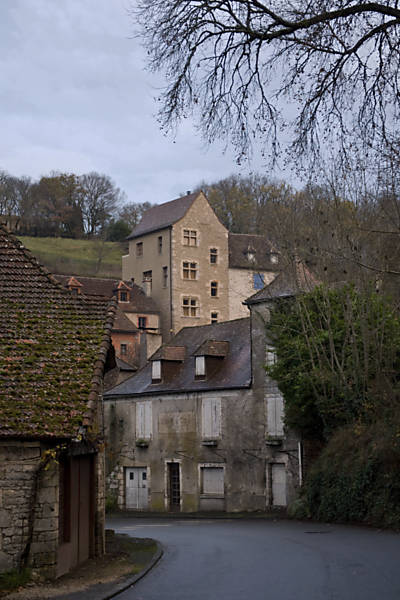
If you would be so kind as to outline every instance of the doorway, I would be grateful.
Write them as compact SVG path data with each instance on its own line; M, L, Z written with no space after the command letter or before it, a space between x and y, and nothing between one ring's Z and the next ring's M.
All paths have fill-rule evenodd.
M174 462L172 463L167 463L168 475L168 500L169 510L173 512L180 512L181 499L180 478L180 464Z
M126 499L125 506L126 504L126 509L137 510L146 510L148 507L148 486L147 467L134 467L125 469Z

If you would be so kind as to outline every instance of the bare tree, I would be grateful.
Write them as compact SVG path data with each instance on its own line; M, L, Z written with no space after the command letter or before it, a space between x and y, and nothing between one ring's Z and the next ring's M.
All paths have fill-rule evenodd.
M398 0L382 0L378 2L347 0L284 1L242 0L138 0L132 14L141 27L140 33L148 53L150 69L165 73L169 85L160 97L161 106L159 114L162 127L172 127L189 113L194 115L208 141L223 137L234 145L240 153L248 152L254 137L261 138L272 158L276 160L280 150L278 135L282 138L282 127L288 127L289 146L297 159L309 154L316 156L323 146L341 144L344 150L358 137L368 147L397 146L400 111L399 76L400 45L399 41L400 9Z
M101 233L115 211L123 197L123 193L115 185L109 176L93 172L79 176L79 181L82 189L83 197L83 214L86 233L90 235L94 235Z

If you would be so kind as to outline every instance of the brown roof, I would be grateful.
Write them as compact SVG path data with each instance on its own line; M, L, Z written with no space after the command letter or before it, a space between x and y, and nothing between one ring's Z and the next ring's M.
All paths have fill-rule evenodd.
M129 332L133 333L138 331L138 329L134 323L127 317L121 309L119 304L117 307L115 320L114 323L113 331L124 332Z
M279 256L277 251L269 240L263 236L258 235L229 233L228 241L229 245L229 268L240 268L256 270L258 269L268 271L279 271L281 268L279 261L276 264L271 261L271 256ZM254 261L250 261L248 257L248 251L254 255Z
M111 306L108 300L75 296L61 286L52 276L15 237L0 228L0 436L47 438L67 438L76 437L80 425L90 426L98 404L106 358L110 344L110 336L115 313L115 301Z
M92 296L100 296L111 299L118 289L128 289L130 292L130 301L121 303L120 305L124 313L125 312L160 314L159 311L153 299L145 294L142 288L138 285L129 281L121 282L121 280L91 277L75 276L76 281L82 284L81 293ZM70 275L58 275L53 275L64 287L68 287L68 283L71 278Z
M183 361L185 358L185 354L186 350L184 346L163 345L152 355L151 360L155 360L178 361Z
M127 239L134 239L145 234L159 230L170 226L182 218L195 200L201 192L196 192L156 206L144 212L140 222Z
M151 363L147 363L138 373L104 394L104 399L109 399L121 397L130 397L150 394L175 393L212 390L246 388L251 386L250 333L250 319L246 318L207 325L183 328L171 341L169 345L165 346L182 347L186 349L183 364L172 381L156 383L152 383L152 372ZM221 362L221 366L209 377L203 380L195 379L195 356L196 350L208 341L229 343L229 351ZM157 353L150 358L155 359Z

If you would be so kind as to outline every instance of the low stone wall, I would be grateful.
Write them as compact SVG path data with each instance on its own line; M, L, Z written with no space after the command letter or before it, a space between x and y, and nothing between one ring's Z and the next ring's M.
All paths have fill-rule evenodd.
M57 556L56 552L58 540L58 472L56 465L41 474L35 511L32 515L32 505L36 478L41 459L42 449L39 442L29 442L9 441L11 442L0 442L0 572L19 567L26 551L30 550L29 566L40 570L45 576L50 576L54 573ZM30 548L26 545L31 541Z

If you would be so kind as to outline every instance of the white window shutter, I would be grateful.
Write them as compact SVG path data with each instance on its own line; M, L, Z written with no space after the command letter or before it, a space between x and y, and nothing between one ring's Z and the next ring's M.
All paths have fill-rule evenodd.
M150 400L145 402L136 402L136 439L147 439L151 438L152 434L152 405Z
M267 396L267 421L268 435L273 436L283 436L284 432L284 411L283 396L278 390L277 392L271 393Z
M220 398L203 398L202 403L202 437L205 438L215 439L220 437L221 433L221 402Z

